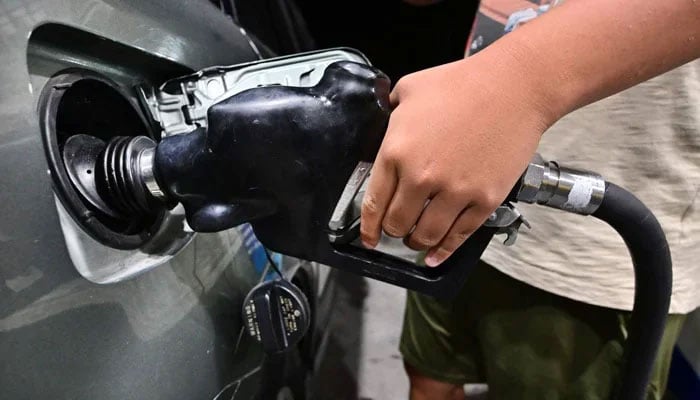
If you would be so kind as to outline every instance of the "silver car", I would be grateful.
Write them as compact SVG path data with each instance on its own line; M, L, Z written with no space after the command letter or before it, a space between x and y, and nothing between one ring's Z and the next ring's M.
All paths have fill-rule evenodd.
M157 141L160 134L143 101L143 93L157 89L163 82L214 65L238 64L274 55L268 46L245 32L223 11L206 0L31 0L0 0L0 177L0 399L296 399L307 397L315 362L320 353L333 290L333 275L324 267L276 255L285 276L295 282L308 296L314 316L310 333L296 349L280 357L267 357L242 328L241 303L251 288L269 275L267 260L261 256L261 246L246 226L216 234L195 234L189 230L178 207L169 212L127 219L101 212L69 177L72 153L63 151L65 143L76 134L91 135L104 141L114 136L148 135ZM75 173L95 173L86 169Z

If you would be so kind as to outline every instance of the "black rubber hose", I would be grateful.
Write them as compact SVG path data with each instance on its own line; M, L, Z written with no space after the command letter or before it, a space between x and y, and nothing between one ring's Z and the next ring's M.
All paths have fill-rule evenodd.
M624 352L624 360L618 394L619 399L640 400L645 399L648 384L665 327L669 307L672 288L672 261L666 237L659 223L651 211L631 193L612 183L606 183L606 190L601 206L592 215L608 224L617 231L624 240L631 254L635 276L635 287L634 304Z

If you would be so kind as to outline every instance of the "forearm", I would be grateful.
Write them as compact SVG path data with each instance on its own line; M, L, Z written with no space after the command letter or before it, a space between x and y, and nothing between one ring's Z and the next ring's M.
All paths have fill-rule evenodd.
M533 101L540 103L548 115L549 123L578 108L623 90L690 61L700 56L700 0L567 0L564 4L507 35L476 56L509 71L525 82L527 90L533 91Z

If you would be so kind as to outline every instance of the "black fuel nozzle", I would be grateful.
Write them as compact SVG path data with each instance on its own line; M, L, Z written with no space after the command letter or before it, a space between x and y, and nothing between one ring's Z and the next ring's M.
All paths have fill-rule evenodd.
M254 88L235 95L210 107L207 114L208 129L200 128L189 133L166 137L157 144L146 136L118 136L106 142L93 136L75 135L66 143L63 153L72 180L82 197L102 213L116 218L133 216L182 203L185 209L189 225L196 231L204 232L219 231L273 214L292 197L305 195L325 173L347 171L356 158L372 160L381 142L389 114L388 98L390 82L384 74L368 65L348 61L335 63L327 67L320 82L312 87L295 87L276 85Z
M329 65L318 83L313 87L265 86L243 91L209 107L207 114L207 126L188 133L165 137L155 146L143 138L119 138L98 151L96 167L102 171L97 177L95 193L110 210L119 213L137 213L153 207L171 207L180 202L184 207L188 223L194 231L205 232L219 231L250 222L257 237L267 248L280 253L321 263L438 297L451 297L457 293L472 266L476 264L497 228L482 226L452 257L437 268L427 268L394 256L356 246L348 241L334 239L333 215L349 180L360 164L371 166L384 136L391 110L389 102L390 82L387 76L370 65L341 60Z
M389 101L390 81L380 70L364 64L343 61L328 65L319 83L312 87L269 86L246 90L210 107L207 116L208 128L163 139L156 148L154 162L155 178L167 197L184 205L190 226L196 231L218 231L246 222L251 222L256 235L265 246L277 252L318 262L435 296L449 297L457 293L470 269L476 263L497 229L485 227L476 232L450 259L437 268L427 268L393 256L329 238L333 230L329 223L349 180L360 163L371 165L382 141L391 111Z

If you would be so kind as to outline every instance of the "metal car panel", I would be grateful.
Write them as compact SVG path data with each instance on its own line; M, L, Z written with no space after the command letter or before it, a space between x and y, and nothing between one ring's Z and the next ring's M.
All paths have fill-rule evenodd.
M236 230L197 236L168 262L131 280L111 285L97 285L81 278L69 257L43 148L37 114L38 95L47 79L64 68L79 67L100 72L124 87L126 92L136 84L159 84L179 74L212 65L234 64L259 58L250 41L229 19L205 1L76 0L30 1L0 0L0 68L3 78L0 82L0 216L0 383L2 398L141 399L200 399L231 398L254 388L263 355L240 328L240 302L249 289L261 279L263 272L252 265ZM70 31L96 36L105 42L78 48L51 46ZM34 33L44 32L46 46L28 47ZM112 42L131 50L124 54L103 51Z

